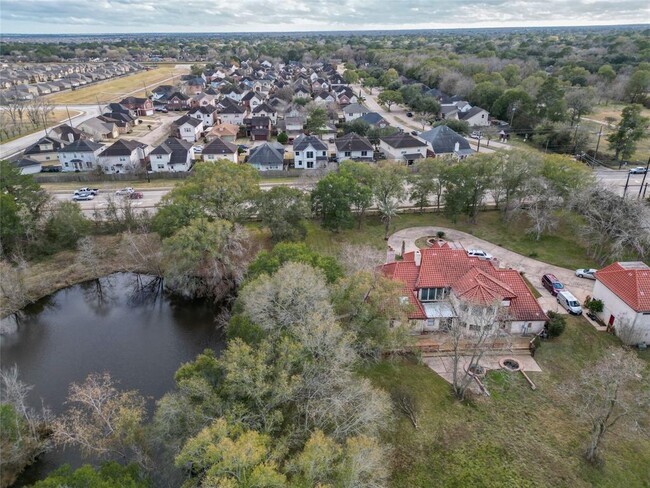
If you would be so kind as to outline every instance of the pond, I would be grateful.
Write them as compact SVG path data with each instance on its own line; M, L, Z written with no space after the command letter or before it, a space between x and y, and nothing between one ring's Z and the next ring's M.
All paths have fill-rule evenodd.
M62 290L24 309L15 332L0 337L0 359L3 369L17 364L21 381L34 386L29 398L33 406L39 406L41 401L56 414L62 413L70 382L82 382L91 372L109 372L122 389L136 389L148 399L149 411L153 410L155 401L174 386L173 376L181 363L191 360L207 347L220 351L225 342L214 321L215 307L207 302L177 301L161 293L160 282L154 278L126 273L120 273ZM74 450L66 449L48 453L27 471L16 486L35 481L57 466L66 462L77 466L82 461Z

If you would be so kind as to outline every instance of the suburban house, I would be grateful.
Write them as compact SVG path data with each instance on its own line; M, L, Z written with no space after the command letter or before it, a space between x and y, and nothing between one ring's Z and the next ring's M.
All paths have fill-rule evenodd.
M373 112L368 112L357 119L368 123L371 127L384 128L390 125L388 121L382 117L379 113Z
M467 122L470 126L475 127L490 126L489 118L489 114L486 110L479 107L472 107L471 109L459 115L460 120Z
M232 124L216 124L205 136L208 141L212 141L214 138L218 137L225 141L230 142L235 142L237 135L239 131L239 126Z
M269 105L269 104L265 102L252 110L252 117L260 117L264 116L269 118L274 126L277 122L277 111Z
M459 245L452 246L446 242L440 242L429 248L405 253L400 261L389 262L380 267L385 276L405 284L400 299L412 306L409 318L415 333L423 334L429 332L444 331L450 320L457 315L457 305L461 300L488 305L498 300L507 311L507 330L512 334L537 333L543 330L547 317L517 270L501 268L493 261L469 256L466 250Z
M234 163L238 163L238 145L225 141L217 137L203 148L202 156L204 161L216 161L226 159Z
M602 300L605 309L597 315L610 327L614 329L621 339L629 344L636 344L641 343L650 344L650 267L642 262L616 262L600 270L595 273L596 280L593 287L592 298Z
M23 156L29 159L43 163L59 163L58 150L64 146L62 142L55 138L46 136L38 140L37 142L25 149Z
M189 97L179 92L175 92L166 99L166 108L169 110L184 110L189 108ZM165 99L161 99L162 102Z
M215 106L209 105L199 106L191 109L188 113L189 116L200 120L203 122L204 127L212 127L215 123L217 119L217 110Z
M418 160L426 157L427 153L427 144L421 140L409 134L403 133L396 134L380 138L379 148L384 154L386 159L391 159L406 162L407 165L411 165Z
M271 131L271 120L266 116L255 116L250 119L249 126L249 131L251 140L256 141L268 141Z
M102 152L98 157L98 162L105 173L110 174L129 173L142 166L145 161L147 145L136 140L118 140Z
M49 130L50 135L57 138L65 143L75 142L74 141L87 138L87 135L82 131L67 124L63 124L53 128Z
M324 167L327 162L327 145L321 139L316 136L303 134L295 138L293 143L294 159L294 167L298 169L311 169Z
M220 123L225 124L233 124L239 126L243 124L244 120L245 110L241 107L234 103L222 103L229 99L224 99L221 104L226 105L220 110L218 115Z
M292 116L286 115L283 120L280 121L278 128L283 130L288 136L289 142L293 142L297 137L303 134L303 128L306 120L303 115L298 115Z
M351 132L335 140L337 160L339 162L346 160L363 161L372 162L373 158L374 150L373 146L367 138L360 136L353 132Z
M154 111L154 106L153 101L147 98L131 97L127 97L120 101L119 103L124 106L133 111L139 116L148 116L153 115Z
M193 162L194 155L192 143L185 140L174 138L168 138L150 153L150 160L151 170L155 172L170 172L189 171Z
M62 167L62 171L66 172L75 171L90 171L96 168L99 162L98 157L105 148L105 146L86 139L80 139L65 146L59 149L59 160Z
M475 153L470 146L468 141L462 136L454 131L446 125L441 125L432 129L419 134L419 138L425 141L435 156L446 154L451 154L460 159L463 159Z
M26 158L22 158L18 160L13 162L12 161L12 165L19 169L21 175L26 175L40 173L42 170L42 166L41 162L32 159Z
M115 121L105 121L97 117L92 118L80 123L77 128L90 135L94 140L110 139L114 139L118 137L120 132L118 126Z
M282 170L284 166L284 157L285 147L281 144L267 142L255 147L250 150L250 154L248 158L247 163L251 165L260 171L278 170Z
M346 122L350 122L370 112L370 110L363 106L357 103L352 103L343 108L344 117Z
M172 131L174 135L187 141L191 142L195 142L200 138L204 128L202 119L191 117L193 116L185 115L184 116L174 121L172 125Z

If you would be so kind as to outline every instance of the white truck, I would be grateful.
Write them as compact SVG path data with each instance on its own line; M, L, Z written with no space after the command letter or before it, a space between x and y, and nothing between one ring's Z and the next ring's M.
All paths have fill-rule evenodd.
M94 196L95 196L101 191L97 188L82 187L74 192L74 195L86 194L90 194Z

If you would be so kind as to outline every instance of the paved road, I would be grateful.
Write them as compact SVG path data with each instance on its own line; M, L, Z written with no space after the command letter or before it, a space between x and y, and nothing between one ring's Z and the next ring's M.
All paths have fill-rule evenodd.
M626 194L626 198L637 198L639 190L643 181L643 174L629 174L628 169L617 170L613 170L605 168L598 168L594 170L594 174L598 182L599 182L604 186L621 195L623 195L626 182L628 182L628 189ZM650 174L645 178L645 183L650 183ZM650 196L649 192L646 196Z
M500 265L518 270L523 271L530 282L542 295L538 300L545 311L551 310L566 314L566 310L559 306L556 299L541 285L541 279L544 274L549 273L555 274L560 281L582 302L592 293L594 281L575 277L575 270L570 270L527 257L466 233L452 229L437 227L415 227L398 231L389 237L388 245L399 251L404 240L406 252L416 250L415 240L421 237L435 235L439 231L444 231L447 238L451 241L459 243L466 249L481 249L493 255L498 261Z
M31 134L27 135L4 144L0 145L0 158L5 159L13 156L35 143L45 135L45 129ZM72 117L72 125L76 127L83 122L100 114L100 108L95 104L90 105L66 105L57 106L54 108L65 110L66 108L80 112L77 116ZM61 122L48 127L48 130L63 124L68 124L67 120Z

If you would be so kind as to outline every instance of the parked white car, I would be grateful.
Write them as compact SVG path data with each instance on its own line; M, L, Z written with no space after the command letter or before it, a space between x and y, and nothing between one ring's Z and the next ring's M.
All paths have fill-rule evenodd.
M581 306L576 297L567 291L560 291L557 296L557 302L571 314L578 315L582 315L582 310Z
M481 259L488 260L494 259L493 258L493 256L485 251L478 249L469 249L467 252L469 257L477 257Z
M594 280L596 279L595 275L596 269L578 269L574 272L577 277L590 279Z
M129 195L130 194L134 192L134 190L132 187L128 187L116 191L115 194L119 196Z
M95 197L95 195L89 192L85 192L81 193L77 193L73 196L73 200L76 201L84 201L93 200Z

